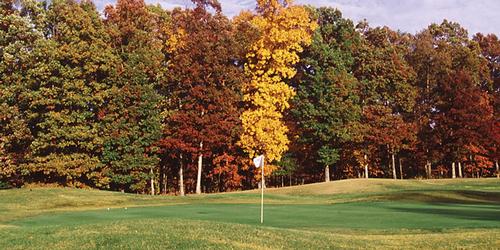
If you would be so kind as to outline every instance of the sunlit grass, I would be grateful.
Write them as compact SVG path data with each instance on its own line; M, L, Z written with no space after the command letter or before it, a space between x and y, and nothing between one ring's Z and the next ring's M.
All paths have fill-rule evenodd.
M265 223L259 224L259 207L260 195L257 190L252 191L182 197L165 196L157 197L91 190L52 188L21 189L0 191L0 248L5 249L76 249L110 248L117 249L170 248L279 249L376 248L380 249L399 248L447 248L492 249L500 247L500 181L496 179L440 180L373 180L340 181L287 188L266 190Z

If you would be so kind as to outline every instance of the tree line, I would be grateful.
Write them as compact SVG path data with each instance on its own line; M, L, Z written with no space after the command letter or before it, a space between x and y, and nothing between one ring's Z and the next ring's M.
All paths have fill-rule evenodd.
M257 0L256 10L242 12L233 18L225 17L217 0L193 0L193 7L166 10L157 5L146 5L143 0L120 0L99 12L91 0L55 0L48 2L29 0L4 0L0 5L0 187L14 187L32 183L94 188L152 194L218 192L253 188L258 184L260 170L253 167L251 158L261 154L266 156L267 186L282 186L349 178L475 178L499 175L498 168L500 132L500 42L496 35L478 33L471 38L466 30L457 23L445 20L440 24L432 24L416 34L394 31L387 27L372 27L365 21L355 23L333 8L294 5L291 1Z

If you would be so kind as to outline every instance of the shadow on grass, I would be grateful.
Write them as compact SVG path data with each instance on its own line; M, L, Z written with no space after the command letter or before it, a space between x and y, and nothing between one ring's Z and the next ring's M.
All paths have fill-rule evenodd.
M391 201L413 201L431 203L440 203L444 204L448 203L455 204L487 204L494 205L496 204L500 206L500 192L479 191L463 190L444 191L438 190L416 190L414 191L408 191L396 193L385 194L378 197L379 199L383 199Z
M430 207L388 207L389 209L400 212L406 212L420 214L430 214L459 219L472 220L480 220L492 222L498 222L498 226L500 226L500 204L496 205L475 205L459 203L429 203Z
M464 190L455 191L455 192L465 197L489 202L493 202L496 203L500 205L500 192L492 192L476 191Z

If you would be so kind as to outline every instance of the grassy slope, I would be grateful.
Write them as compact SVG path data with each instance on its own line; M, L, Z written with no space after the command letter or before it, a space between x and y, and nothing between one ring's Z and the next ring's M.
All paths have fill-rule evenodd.
M349 180L279 189L267 189L266 197L266 222L264 226L258 225L259 207L259 192L255 191L184 197L154 197L89 190L59 189L24 189L0 191L0 248L93 248L97 247L114 248L174 247L187 248L339 248L400 248L405 246L409 248L496 248L500 246L500 181L495 179L470 180L395 181L391 180Z

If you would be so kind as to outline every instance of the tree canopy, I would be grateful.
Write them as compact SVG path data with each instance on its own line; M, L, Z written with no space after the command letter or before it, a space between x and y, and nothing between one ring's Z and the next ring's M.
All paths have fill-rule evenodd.
M479 33L472 36L460 24L448 21L432 24L416 34L395 31L388 27L372 27L365 21L356 23L342 16L341 10L325 7L301 6L290 1L272 0L256 0L256 9L244 11L232 18L225 16L218 0L193 0L191 7L164 9L159 5L149 5L143 0L119 0L99 11L91 0L56 0L44 2L32 0L5 0L0 3L0 187L18 187L29 184L86 187L150 194L218 192L254 188L260 179L259 170L252 165L252 157L265 154L267 185L280 186L348 178L441 178L498 176L500 125L498 120L500 89L500 41L496 35Z

